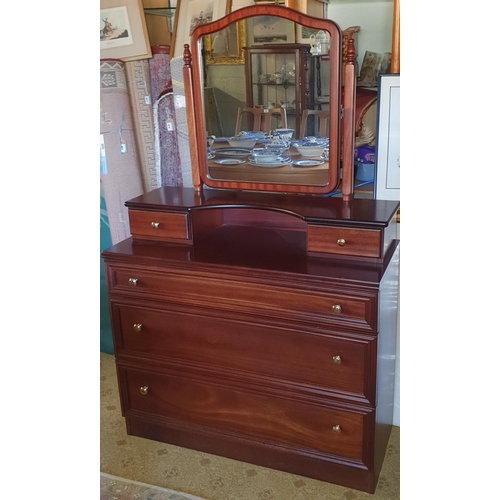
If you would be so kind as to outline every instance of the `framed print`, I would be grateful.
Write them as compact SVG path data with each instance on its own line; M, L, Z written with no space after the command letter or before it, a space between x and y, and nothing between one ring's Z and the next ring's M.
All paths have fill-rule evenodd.
M219 0L177 0L177 6L175 14L174 27L171 46L171 51L172 57L178 57L183 55L184 48L184 44L191 44L191 37L192 33L197 26L215 21L223 17L226 12L226 3Z
M130 61L152 57L151 47L149 41L142 2L141 0L100 0L100 59L108 58L119 59L125 61Z
M245 22L240 21L231 25L215 34L205 37L205 43L206 65L221 65L244 64L244 49L246 37Z
M296 43L307 44L309 45L311 42L311 37L312 35L316 35L318 30L316 29L303 26L297 23L296 28Z
M400 200L400 74L380 74L379 79L378 110L377 137L375 168L375 198L386 200Z
M258 45L282 43L295 43L295 23L285 19L273 16L257 16L247 19L247 39L249 45Z

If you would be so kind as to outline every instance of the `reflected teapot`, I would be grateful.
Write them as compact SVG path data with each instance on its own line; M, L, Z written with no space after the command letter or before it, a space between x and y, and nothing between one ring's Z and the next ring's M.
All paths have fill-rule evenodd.
M289 144L280 134L276 133L276 130L271 130L269 134L269 137L266 144L266 149L279 149L284 151L285 150L289 148Z
M277 143L284 144L288 148L292 139L295 129L281 128L279 129L271 130L270 133L271 139L276 141Z

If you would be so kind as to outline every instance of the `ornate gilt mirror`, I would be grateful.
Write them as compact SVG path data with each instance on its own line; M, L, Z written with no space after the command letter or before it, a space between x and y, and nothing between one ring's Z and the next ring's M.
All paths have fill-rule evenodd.
M202 183L213 188L320 194L330 193L339 186L342 136L342 34L337 24L330 20L314 18L285 7L265 5L241 8L214 22L201 25L194 29L191 40L194 116L199 172ZM264 131L269 138L270 129L294 129L292 140L300 140L305 136L328 141L328 148L317 155L304 154L291 144L284 154L290 160L286 163L266 165L250 162L245 150L239 152L227 141L242 132ZM255 125L254 114L256 109L267 114L267 130ZM318 116L310 117L303 122L306 110L319 111L325 123L322 127ZM207 146L207 136L216 136L209 141L210 150ZM261 147L258 142L249 149ZM232 85L232 90L228 92L226 85ZM318 39L316 49L311 45Z

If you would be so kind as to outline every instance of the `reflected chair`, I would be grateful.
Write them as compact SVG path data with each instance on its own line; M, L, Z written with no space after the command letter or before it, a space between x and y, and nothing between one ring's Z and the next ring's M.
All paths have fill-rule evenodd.
M278 128L287 128L287 120L286 109L282 108L255 108L239 107L237 117L235 132L235 136L242 130L241 127L242 119L245 113L249 121L247 130L261 131L269 133L271 129L271 117L274 115L278 115L280 120L281 120Z
M302 111L299 138L302 138L309 135L315 135L324 137L327 136L327 130L329 115L329 111L321 110L316 110L306 109ZM313 122L314 130L319 131L311 134L307 132L309 123L308 124L308 118L313 116Z

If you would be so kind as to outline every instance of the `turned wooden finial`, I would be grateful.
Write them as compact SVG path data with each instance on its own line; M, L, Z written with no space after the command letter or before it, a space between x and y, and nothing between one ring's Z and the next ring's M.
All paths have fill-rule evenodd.
M349 38L348 40L346 54L346 64L354 64L355 62L356 54L355 47L355 43L353 38Z
M184 44L184 50L183 55L184 65L187 67L191 67L192 65L192 56L189 48L189 44Z

